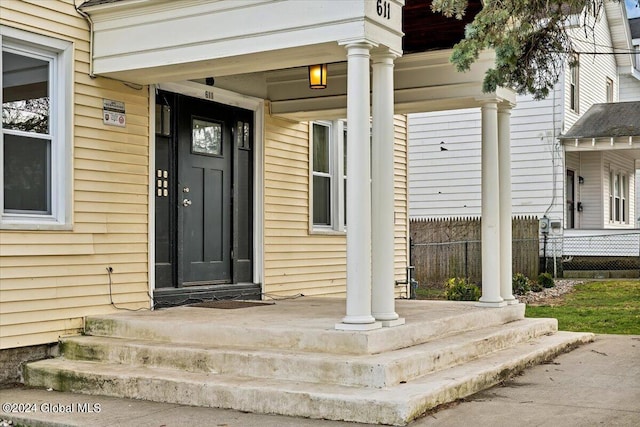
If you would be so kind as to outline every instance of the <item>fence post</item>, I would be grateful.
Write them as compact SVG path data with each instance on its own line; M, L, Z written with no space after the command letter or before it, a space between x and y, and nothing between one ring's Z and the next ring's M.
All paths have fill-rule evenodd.
M469 278L468 273L468 240L465 240L464 244L465 252L465 261L464 265L465 279L467 279Z

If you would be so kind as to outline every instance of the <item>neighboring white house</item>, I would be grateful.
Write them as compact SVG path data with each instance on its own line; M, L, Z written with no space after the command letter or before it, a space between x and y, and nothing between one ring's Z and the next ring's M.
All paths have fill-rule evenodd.
M565 236L636 232L637 204L636 170L640 157L640 140L636 137L628 141L623 150L613 150L613 144L600 144L596 147L567 147L559 140L593 104L626 101L640 101L640 66L637 55L632 54L632 38L623 3L607 2L595 24L595 38L587 37L583 31L574 31L573 42L580 53L577 67L566 68L564 75L546 99L537 101L530 96L517 96L517 104L511 115L512 201L513 215L530 215L549 218L556 232ZM411 219L481 216L481 110L476 108L409 115L409 167L410 215ZM625 213L611 218L609 214L609 181L611 176L620 180L619 197L625 199ZM638 254L637 236L632 251Z

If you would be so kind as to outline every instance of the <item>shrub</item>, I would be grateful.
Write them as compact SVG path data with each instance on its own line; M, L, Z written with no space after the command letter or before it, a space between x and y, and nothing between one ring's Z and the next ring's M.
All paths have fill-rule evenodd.
M540 292L544 290L544 288L541 284L536 281L530 281L530 285L532 293L533 292Z
M527 292L531 290L530 281L526 276L521 273L515 273L512 278L512 287L514 295L523 295L527 293Z
M450 278L445 285L445 295L448 300L463 301L475 301L479 300L481 293L480 288L476 284L468 282L467 279L455 277L457 278Z
M550 288L555 287L555 283L553 278L551 274L549 273L542 273L538 276L537 280L538 284L545 288Z

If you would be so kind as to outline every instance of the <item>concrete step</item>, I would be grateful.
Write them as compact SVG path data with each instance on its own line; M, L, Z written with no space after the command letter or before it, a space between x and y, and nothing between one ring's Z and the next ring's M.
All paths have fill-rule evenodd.
M235 310L223 310L189 307L183 307L147 312L123 313L87 317L85 325L85 335L103 336L171 343L207 345L215 343L216 347L267 349L274 348L341 354L374 354L408 347L467 331L504 324L524 318L525 304L517 304L493 310L479 308L473 303L442 301L429 303L429 309L425 310L424 301L402 301L401 307L404 316L413 319L400 327L379 329L365 332L357 331L338 331L333 328L334 322L344 316L342 302L308 298L303 301L290 300L258 307L242 308L243 317L234 313L233 322L229 321L230 312ZM300 315L313 308L313 317L305 317L303 323L293 315Z
M503 325L492 326L462 333L402 349L371 355L353 355L307 352L279 349L221 348L193 344L189 345L93 336L70 337L62 340L61 353L67 359L101 361L124 364L185 370L191 372L214 373L238 376L380 388L399 384L419 377L431 372L459 364L540 336L557 332L557 321L553 319L523 319Z
M50 387L56 390L95 394L210 407L229 408L245 411L380 424L403 425L430 409L489 387L530 365L541 363L572 347L593 340L593 334L559 332L552 335L545 335L453 367L428 374L404 383L380 388L369 388L278 379L268 379L208 372L188 372L149 366L131 366L120 364L58 359L44 360L26 365L24 369L25 384L37 387Z

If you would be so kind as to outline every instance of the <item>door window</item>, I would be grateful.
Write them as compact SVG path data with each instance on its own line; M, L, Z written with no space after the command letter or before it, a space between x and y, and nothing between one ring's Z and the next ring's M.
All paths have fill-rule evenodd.
M199 119L192 119L192 153L218 156L222 154L222 123L207 121Z

